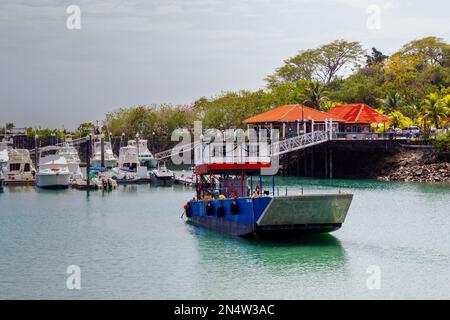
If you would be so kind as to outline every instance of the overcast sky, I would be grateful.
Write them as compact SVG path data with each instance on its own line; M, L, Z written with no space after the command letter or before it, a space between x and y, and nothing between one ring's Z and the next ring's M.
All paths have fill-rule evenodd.
M77 0L0 0L0 123L12 121L19 126L42 126L74 128L79 122L102 120L106 112L128 106L158 103L188 104L203 96L212 96L228 90L264 88L264 78L286 59L301 50L311 48L338 39L360 41L367 50L374 46L385 53L391 54L408 41L430 35L441 37L449 43L450 35L449 18L450 4L448 0L409 1L387 0L327 0L323 1L303 0L141 0ZM69 5L78 5L81 9L81 30L69 30L66 26L67 15L66 10ZM367 12L369 5L378 5L380 9L380 29L367 28L367 20L371 14Z

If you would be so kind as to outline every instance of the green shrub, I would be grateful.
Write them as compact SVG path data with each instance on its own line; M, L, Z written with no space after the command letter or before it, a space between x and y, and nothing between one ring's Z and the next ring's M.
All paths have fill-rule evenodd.
M434 146L442 152L450 152L450 132L448 131L444 131L437 134L435 139L433 141L433 146Z

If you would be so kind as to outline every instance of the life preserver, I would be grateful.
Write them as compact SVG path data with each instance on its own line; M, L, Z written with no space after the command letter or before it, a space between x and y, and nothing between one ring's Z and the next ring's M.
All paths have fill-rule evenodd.
M230 210L233 215L235 215L239 214L239 208L238 203L237 201L233 201L230 206Z
M192 208L191 208L189 203L186 203L184 206L186 217L188 217L188 218L192 216Z
M228 197L231 198L238 198L239 196L239 194L237 190L233 188L230 188L228 191Z

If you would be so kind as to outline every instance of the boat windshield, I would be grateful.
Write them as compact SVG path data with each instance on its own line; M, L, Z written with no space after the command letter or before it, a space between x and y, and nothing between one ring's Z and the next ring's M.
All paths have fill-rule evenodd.
M51 155L55 155L59 152L58 151L57 149L52 149L48 150L45 150L41 152L41 157L43 157Z

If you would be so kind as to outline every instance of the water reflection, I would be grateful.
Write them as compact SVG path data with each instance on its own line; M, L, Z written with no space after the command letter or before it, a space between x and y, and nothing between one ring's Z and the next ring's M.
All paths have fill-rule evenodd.
M29 192L33 191L35 187L32 185L9 185L4 187L4 191L7 191L12 193L23 192Z
M331 234L310 235L297 239L285 241L250 240L218 234L203 228L194 226L187 226L196 244L198 251L200 265L208 265L209 269L213 263L215 269L226 272L228 266L240 265L241 269L253 272L260 272L289 274L300 272L304 275L308 273L316 273L331 272L342 275L346 273L347 259L344 249L339 240Z

